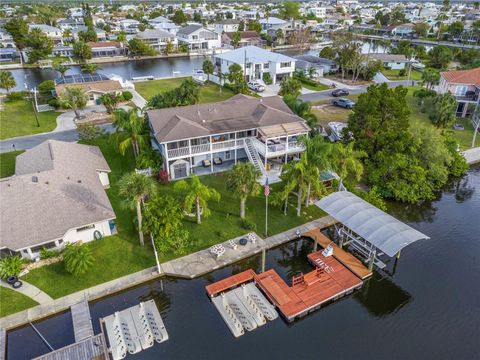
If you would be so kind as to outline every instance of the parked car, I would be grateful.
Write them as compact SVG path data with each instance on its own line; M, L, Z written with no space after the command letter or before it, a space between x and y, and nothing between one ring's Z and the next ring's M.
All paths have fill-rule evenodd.
M344 108L348 109L352 109L355 104L352 100L345 98L342 98L338 99L334 99L332 102L333 105Z
M257 92L261 92L265 91L265 86L264 86L258 82L254 81L252 81L248 83L248 88L252 90Z
M335 97L346 96L350 95L349 94L349 92L347 90L343 89L337 89L333 91L332 91L331 95Z

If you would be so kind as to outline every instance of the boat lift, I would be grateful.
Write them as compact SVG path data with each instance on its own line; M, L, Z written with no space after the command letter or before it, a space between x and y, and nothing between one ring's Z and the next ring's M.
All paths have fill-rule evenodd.
M429 237L393 217L352 193L347 191L340 191L331 194L319 200L316 204L317 206L338 221L339 225L334 225L340 240L340 247L347 245L357 252L369 265L369 270L372 270L374 265L383 270L387 265L378 257L385 256L399 258L402 249L412 243L419 240L429 239Z

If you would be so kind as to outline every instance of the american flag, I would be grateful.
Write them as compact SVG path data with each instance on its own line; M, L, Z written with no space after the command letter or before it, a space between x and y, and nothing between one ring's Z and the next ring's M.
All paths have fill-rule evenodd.
M265 182L264 189L264 194L267 198L269 196L270 192L270 187L268 181L268 176Z

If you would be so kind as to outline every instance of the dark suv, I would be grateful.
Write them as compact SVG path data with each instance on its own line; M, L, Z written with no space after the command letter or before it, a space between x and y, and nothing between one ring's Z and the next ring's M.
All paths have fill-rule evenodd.
M339 89L332 91L331 95L335 97L346 96L350 95L349 94L349 92L347 90L343 89Z

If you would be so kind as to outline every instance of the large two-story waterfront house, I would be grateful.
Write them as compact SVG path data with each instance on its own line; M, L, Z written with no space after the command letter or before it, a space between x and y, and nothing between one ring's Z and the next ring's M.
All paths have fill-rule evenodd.
M280 97L274 96L259 99L239 94L223 102L153 110L146 111L155 144L164 157L164 167L172 180L188 177L192 174L205 174L227 170L238 161L251 161L262 174L261 182L268 176L270 182L278 181L282 164L300 155L305 150L298 140L299 136L308 134L309 128L302 119L293 113Z

